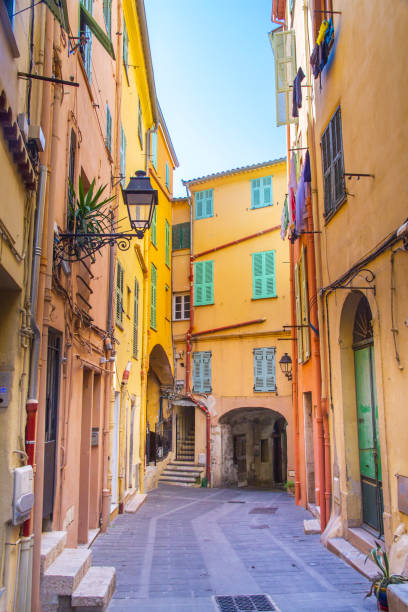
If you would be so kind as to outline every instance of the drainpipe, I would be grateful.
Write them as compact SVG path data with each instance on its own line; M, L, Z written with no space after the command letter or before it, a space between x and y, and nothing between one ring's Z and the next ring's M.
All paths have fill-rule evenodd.
M190 394L191 361L191 353L192 349L191 340L194 323L194 279L193 264L194 260L193 251L193 218L191 196L188 186L186 185L187 196L190 209L190 253L189 276L190 307L190 322L186 337L186 375L185 379L186 393Z
M110 413L112 388L112 363L109 361L109 369L108 373L105 377L104 398L103 433L103 454L102 477L103 481L102 486L102 510L101 531L106 532L109 523L110 511L110 493L108 481L110 445ZM113 290L115 255L115 248L113 244L109 248L109 270L108 291L107 314L107 332L113 336ZM111 338L105 338L105 351L111 351L114 347ZM111 209L110 213L111 219L111 230L113 233L114 223L114 213Z
M126 412L125 408L129 377L132 364L130 360L127 364L122 376L120 396L119 437L119 509L119 513L123 513L124 507L125 481L125 451L126 429Z
M187 397L192 401L205 413L206 417L206 471L207 487L211 487L211 470L210 466L211 456L211 449L210 445L211 437L211 421L210 423L211 416L208 408L204 404L197 400L189 392Z
M234 324L231 324L215 328L212 328L198 332L191 333L191 337L193 338L204 335L215 333L226 330L258 324L265 322L267 318L258 318L260 319L251 320L238 323Z
M47 269L47 250L49 234L50 199L45 180L44 184L45 200L42 229L42 248L38 281L36 319L38 323L40 333L38 369L35 373L33 369L33 378L37 378L36 385L40 382L37 394L37 428L36 445L31 445L36 467L34 483L34 507L32 519L34 539L33 538L34 547L32 553L33 560L30 564L30 576L28 580L28 587L26 609L38 610L40 606L40 566L41 548L42 514L44 444L45 418L45 384L48 336L48 328L44 323L45 293ZM44 83L42 87L41 106L41 122L46 144L46 150L40 154L40 161L46 168L47 175L50 171L52 156L51 129L55 104L52 104L53 87L51 83ZM54 19L50 10L45 10L45 27L43 57L44 57L43 75L48 76L52 74ZM29 427L32 429L32 419ZM52 233L51 243L53 243L53 235ZM31 593L29 588L31 582Z
M325 499L325 457L324 430L322 406L321 391L320 343L318 330L319 324L317 306L316 265L315 255L313 226L313 217L311 197L309 195L306 199L307 219L307 229L309 233L306 236L307 254L306 260L307 266L307 275L310 295L309 302L313 302L313 306L309 309L310 325L310 332L312 336L312 362L313 394L315 399L317 412L316 420L317 424L318 450L319 495L321 530L322 534L327 523L328 517Z

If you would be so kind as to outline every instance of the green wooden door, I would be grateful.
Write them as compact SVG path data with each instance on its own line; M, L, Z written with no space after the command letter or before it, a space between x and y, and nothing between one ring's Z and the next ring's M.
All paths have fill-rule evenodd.
M362 492L363 522L377 530L381 536L383 532L383 506L381 460L378 430L378 408L377 404L374 359L374 350L373 343L355 350L354 354L355 362L355 377L357 408L360 472Z

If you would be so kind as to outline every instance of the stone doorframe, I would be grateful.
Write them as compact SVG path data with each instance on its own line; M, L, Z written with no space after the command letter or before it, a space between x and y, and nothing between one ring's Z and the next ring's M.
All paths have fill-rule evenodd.
M384 398L382 374L382 360L380 334L380 326L377 305L371 291L368 296L359 291L350 291L341 302L337 296L338 311L338 338L340 370L341 374L340 391L341 395L336 399L335 394L337 389L333 388L333 401L336 414L336 404L339 411L340 419L335 429L342 435L343 440L338 440L338 453L340 476L340 491L342 520L344 533L349 528L362 526L362 499L360 475L356 397L353 340L353 331L356 311L362 296L367 298L372 314L376 384L377 392L379 435L382 460L382 478L384 506L384 528L386 541L391 543L391 507L388 464L387 457L386 425L384 407ZM333 330L334 316L331 323Z

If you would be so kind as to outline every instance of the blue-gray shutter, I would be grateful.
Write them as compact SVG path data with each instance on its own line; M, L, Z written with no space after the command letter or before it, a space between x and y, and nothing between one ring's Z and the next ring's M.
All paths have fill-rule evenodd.
M254 390L264 392L276 390L276 371L275 356L276 350L273 346L268 348L262 348L254 349L253 353L254 355Z

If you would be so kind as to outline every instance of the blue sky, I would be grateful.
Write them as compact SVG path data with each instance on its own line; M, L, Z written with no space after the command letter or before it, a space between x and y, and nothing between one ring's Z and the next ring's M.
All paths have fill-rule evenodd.
M277 158L286 155L285 128L276 126L273 55L267 34L274 26L270 20L272 0L145 0L157 94L181 166L175 173L174 196L186 195L181 180Z

